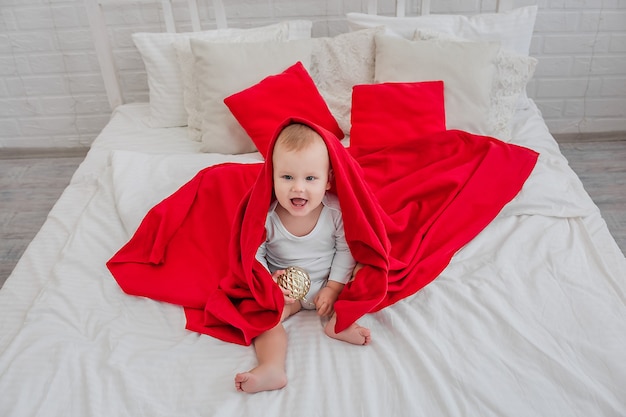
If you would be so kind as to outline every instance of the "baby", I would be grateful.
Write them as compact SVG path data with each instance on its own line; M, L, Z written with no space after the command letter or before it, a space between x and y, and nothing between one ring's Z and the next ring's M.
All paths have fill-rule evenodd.
M283 388L287 382L285 368L287 337L282 321L303 309L317 310L318 315L330 318L324 329L328 336L357 345L367 345L371 339L370 330L355 323L340 333L335 333L336 316L334 312L334 304L343 288L355 271L355 262L346 243L343 227L343 220L338 198L327 191L331 188L332 170L325 142L314 129L302 124L292 124L285 127L277 138L272 156L273 170L273 187L276 200L270 207L266 221L266 240L259 249L256 257L272 274L275 282L287 266L298 266L306 270L311 278L311 286L304 300L293 300L289 291L283 289L285 304L280 324L255 338L254 343L258 364L253 370L235 375L235 386L239 391L254 392Z

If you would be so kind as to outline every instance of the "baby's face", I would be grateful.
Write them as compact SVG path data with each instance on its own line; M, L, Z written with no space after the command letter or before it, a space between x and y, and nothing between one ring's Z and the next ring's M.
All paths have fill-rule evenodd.
M331 187L330 178L330 164L327 150L324 141L320 138L301 150L288 150L279 144L275 147L273 155L273 169L274 191L279 204L289 212L292 216L303 217L309 214L321 205L325 192Z

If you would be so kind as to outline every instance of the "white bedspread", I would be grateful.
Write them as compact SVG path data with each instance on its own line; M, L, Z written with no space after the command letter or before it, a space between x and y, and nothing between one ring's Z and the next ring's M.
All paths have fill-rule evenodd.
M236 156L197 154L197 143L185 139L183 128L150 136L135 116L145 114L145 106L122 107L92 149L0 294L0 416L35 416L303 416L624 416L626 407L626 262L594 205L546 129L534 104L516 115L513 141L541 152L540 162L521 192L482 233L457 253L442 275L417 294L360 321L372 329L373 343L366 347L349 345L326 337L315 313L301 312L284 323L290 338L287 365L289 384L284 390L248 395L234 391L233 374L255 366L254 348L230 344L185 330L182 308L123 294L104 264L128 239L148 209L208 165L226 161L259 162L259 154Z

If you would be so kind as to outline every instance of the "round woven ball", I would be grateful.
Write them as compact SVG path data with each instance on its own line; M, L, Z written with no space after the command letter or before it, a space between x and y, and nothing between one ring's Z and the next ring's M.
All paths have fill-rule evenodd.
M291 297L297 300L303 300L309 290L311 282L308 274L303 268L292 266L285 269L285 273L277 277L277 284L284 289L290 291Z

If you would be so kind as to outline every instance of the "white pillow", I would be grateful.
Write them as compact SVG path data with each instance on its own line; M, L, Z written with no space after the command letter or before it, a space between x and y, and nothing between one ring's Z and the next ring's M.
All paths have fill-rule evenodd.
M496 58L496 72L493 82L491 94L491 105L489 115L490 135L506 141L511 140L511 128L510 123L520 96L525 95L525 89L534 72L538 60L531 57L513 54L501 48ZM414 40L430 40L448 42L473 42L461 38L431 30L416 30Z
M280 73L300 60L306 68L310 67L311 45L310 40L298 40L282 42L226 43L208 42L191 38L191 48L195 57L194 71L198 82L198 91L202 124L202 151L229 154L238 154L256 151L255 145L245 131L239 124L223 101L227 97L259 82L267 76Z
M299 36L305 36L308 28L309 38L312 21L297 21L276 24L263 27L247 29L222 29L198 32L176 33L135 33L131 36L143 59L147 74L149 90L150 106L150 121L151 127L171 127L187 125L188 116L184 103L184 89L182 76L177 57L174 43L179 40L187 40L193 38L236 42L256 40L285 40L293 36L292 31Z
M490 135L492 130L490 123L491 92L496 69L496 58L500 47L498 43L417 41L412 41L394 36L379 35L375 36L376 46L375 82L408 82L444 80L444 99L447 128L467 131L475 134Z
M311 52L309 72L312 78L344 133L348 136L350 129L350 119L352 87L357 84L373 83L374 77L374 68L375 48L374 35L383 31L383 27L379 27L338 35L334 37L315 38L309 39ZM188 90L193 86L193 91L197 93L197 87L192 70L188 69L182 60L189 60L193 65L193 55L187 39L185 46L184 42L177 42L176 48L180 58L185 86L185 100L187 104ZM197 112L188 108L190 133L194 139L201 140L202 134L201 117L204 113L201 108L201 104L196 103ZM183 51L187 45L188 51Z
M384 32L383 26L359 31L338 35L334 37L316 38L311 38L312 48L311 65L310 72L311 76L344 134L349 136L352 92L352 86L359 84L373 84L374 76L375 42L374 37L376 33Z
M200 104L198 98L197 80L195 79L194 66L194 57L190 45L189 38L177 39L173 44L178 58L178 62L182 77L184 106L187 113L187 123L189 136L193 139L199 141L201 140L201 131ZM312 21L295 20L297 21L289 21L270 26L270 28L280 27L280 31L251 29L238 33L234 34L228 38L213 38L196 37L196 39L210 40L221 42L257 42L280 41L303 39L309 39L311 36Z
M388 32L399 35L407 39L412 39L415 31L419 29L432 29L444 33L461 37L470 40L479 41L500 42L504 49L522 55L528 55L537 12L537 5L514 9L506 12L479 14L468 17L460 15L430 15L406 17L396 17L382 16L359 13L347 13L347 19L350 30L356 30L383 25L387 28Z

